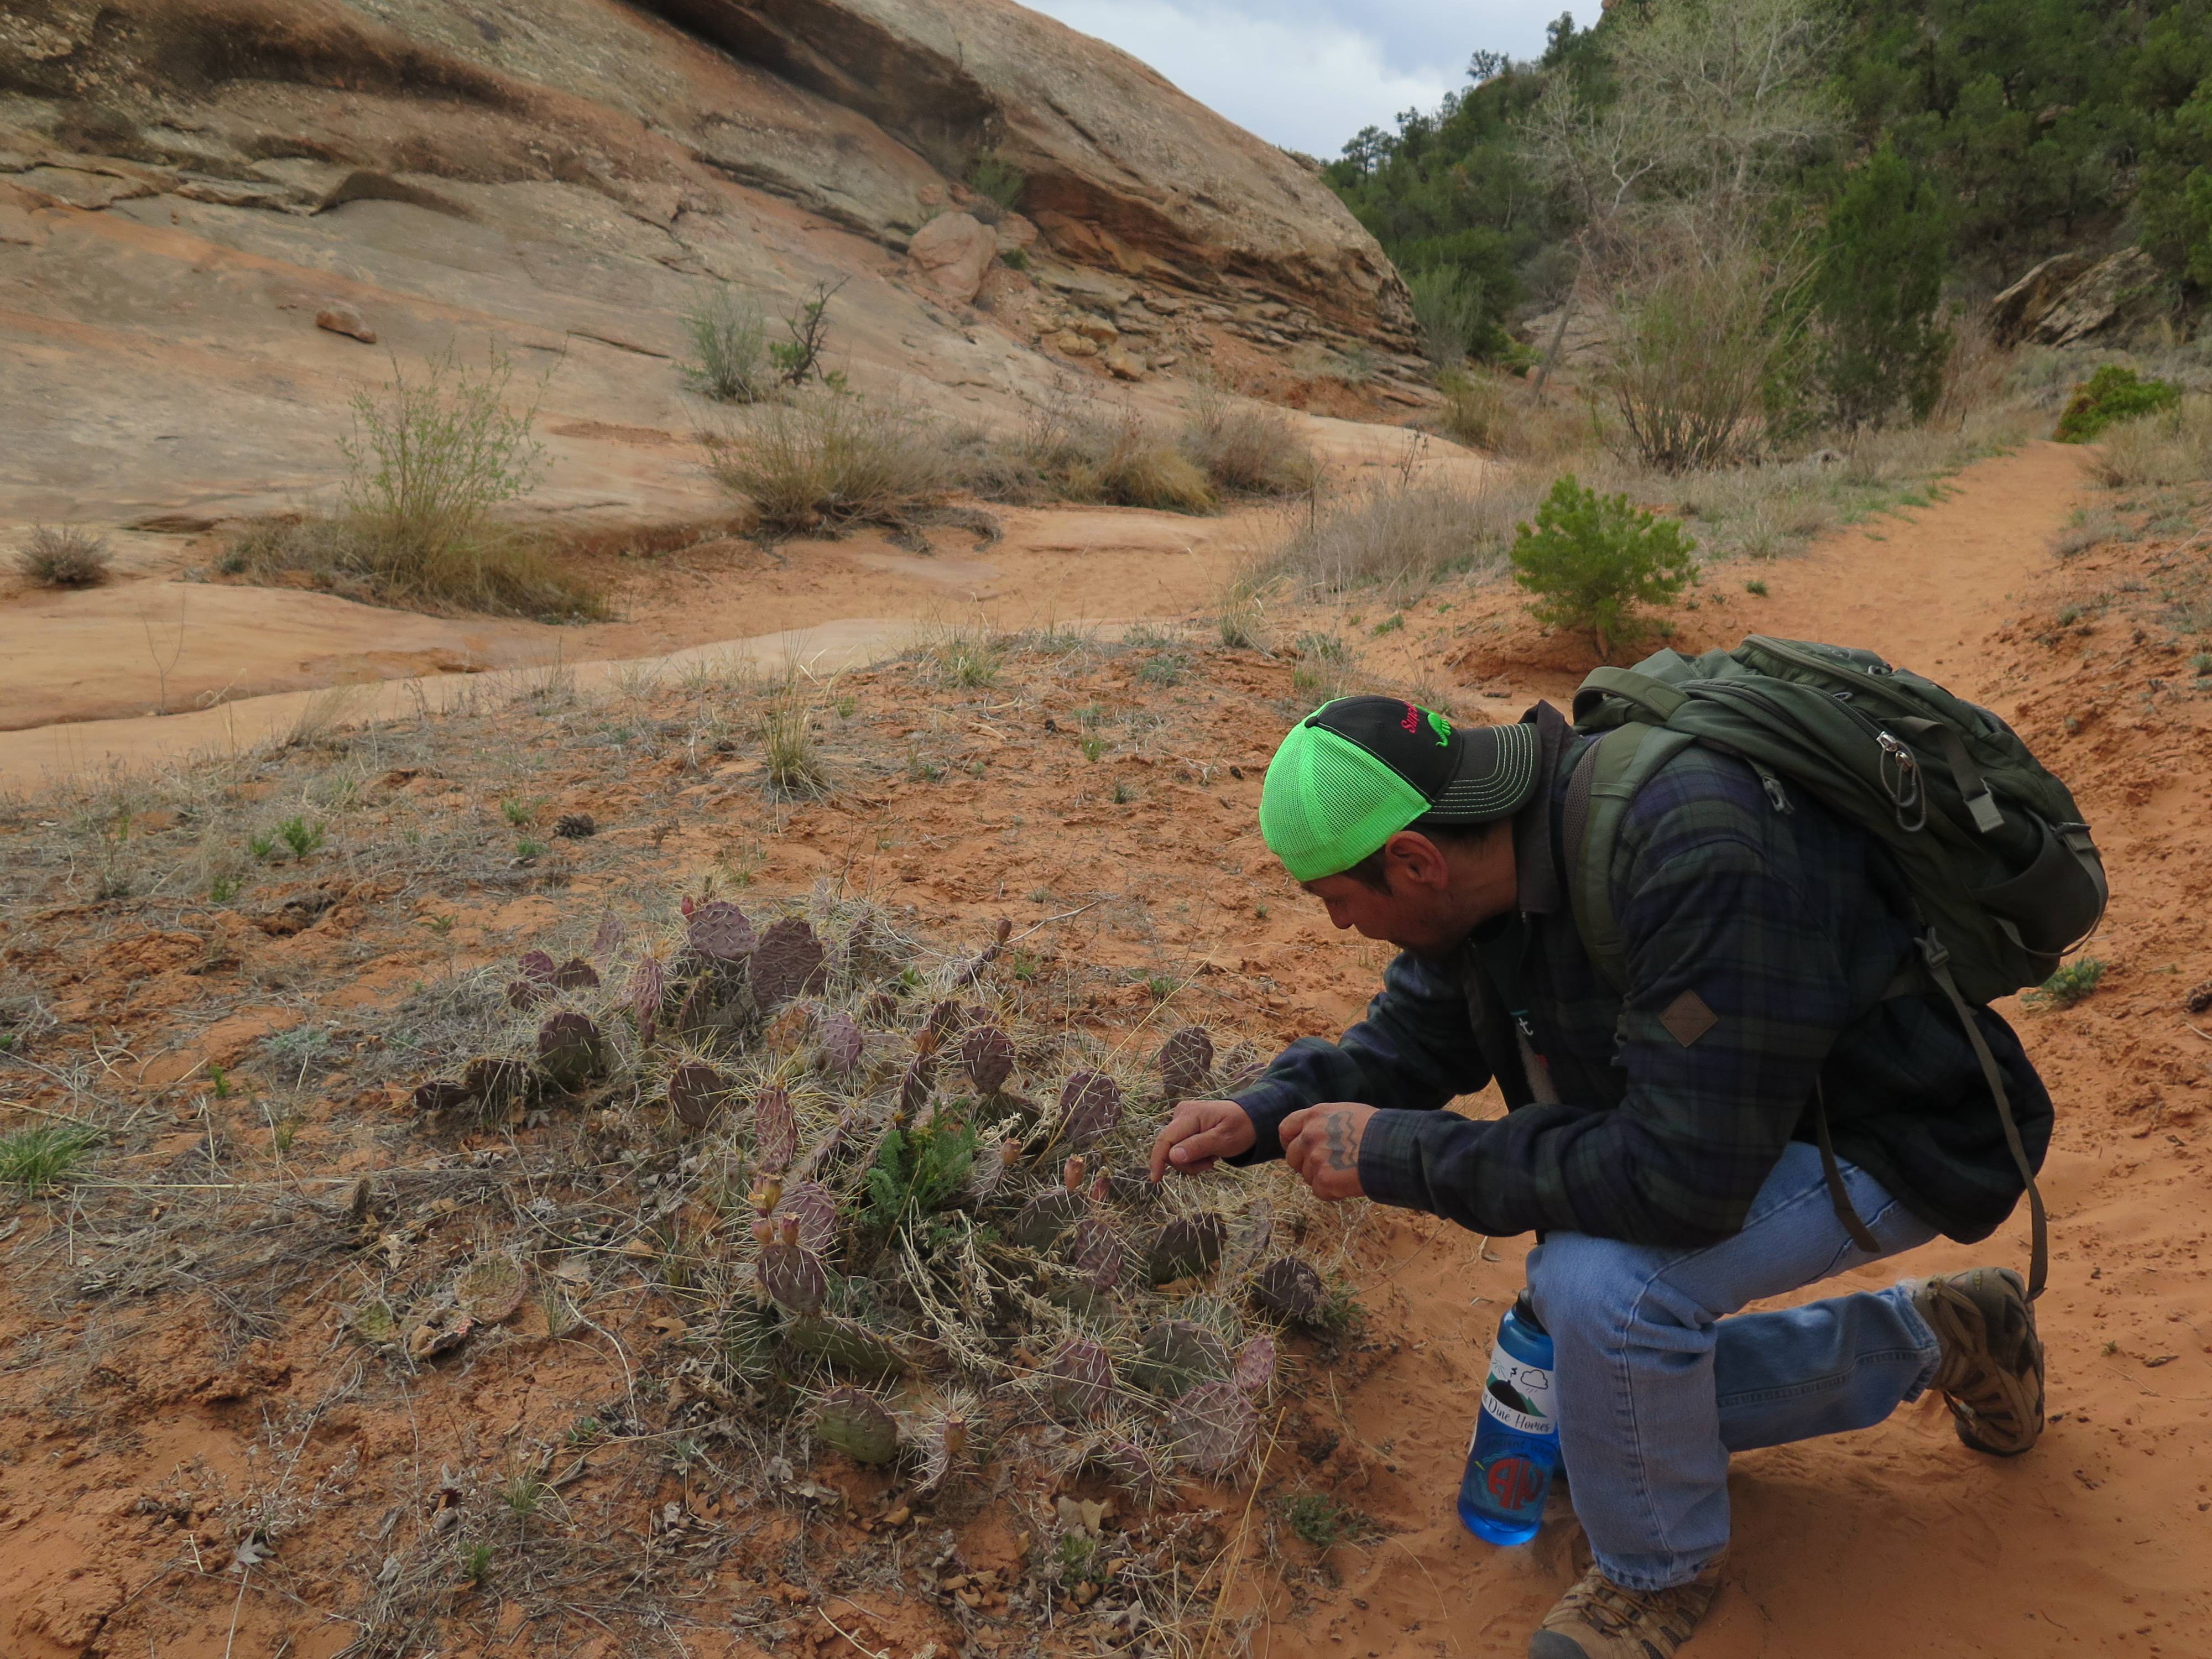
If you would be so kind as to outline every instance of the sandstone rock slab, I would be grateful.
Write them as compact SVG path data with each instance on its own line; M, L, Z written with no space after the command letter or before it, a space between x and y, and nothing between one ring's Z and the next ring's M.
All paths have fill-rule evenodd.
M907 250L909 264L918 279L941 297L963 304L973 302L999 252L998 234L967 213L949 212L937 215L915 233Z

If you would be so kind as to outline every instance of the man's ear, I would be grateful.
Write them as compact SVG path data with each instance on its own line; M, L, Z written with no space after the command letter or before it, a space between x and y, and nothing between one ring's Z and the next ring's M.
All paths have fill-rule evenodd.
M1416 886L1441 889L1449 885L1449 869L1443 848L1419 831L1403 830L1391 836L1385 843L1385 870L1395 869Z

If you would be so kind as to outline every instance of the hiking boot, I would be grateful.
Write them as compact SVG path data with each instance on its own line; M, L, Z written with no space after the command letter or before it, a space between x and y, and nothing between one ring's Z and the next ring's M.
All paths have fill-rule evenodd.
M1941 1358L1931 1385L1946 1397L1960 1440L1972 1449L1998 1455L2016 1455L2032 1448L2044 1427L2045 1357L2022 1277L2012 1269L1985 1267L1905 1282L1916 1310L1940 1340Z
M1612 1583L1595 1565L1556 1604L1530 1639L1528 1659L1669 1659L1688 1638L1710 1607L1719 1585L1723 1559L1717 1559L1687 1583L1660 1590L1636 1591Z

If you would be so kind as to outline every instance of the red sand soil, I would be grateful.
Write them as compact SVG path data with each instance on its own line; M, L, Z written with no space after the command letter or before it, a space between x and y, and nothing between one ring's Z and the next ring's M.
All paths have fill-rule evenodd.
M2061 1105L2045 1188L2053 1208L2050 1430L2034 1455L2001 1463L1964 1450L1933 1399L1865 1433L1737 1459L1735 1553L1695 1657L2212 1654L2212 1285L2207 1279L2204 1142L2212 1045L2186 1004L2212 976L2202 835L2212 778L2211 710L2185 660L2209 611L2203 544L2112 544L2061 563L2045 541L2087 492L2072 453L2039 445L1969 469L1939 504L1838 536L1801 559L1757 568L1771 595L1722 594L1718 572L1680 642L1698 647L1756 630L1874 646L1998 709L2075 786L2112 871L2114 906L2091 951L2111 966L2096 994L2071 1009L2010 1009ZM261 1431L284 1401L326 1389L349 1351L313 1322L221 1360L207 1331L172 1322L119 1346L112 1328L88 1395L45 1394L95 1315L27 1282L0 1293L0 1656L79 1654L335 1653L349 1632L316 1616L359 1597L339 1564L369 1555L399 1468L504 1443L607 1388L605 1358L575 1344L423 1377L406 1416L342 1403L313 1433L306 1469L331 1485L331 1510L287 1545L289 1595L244 1595L222 1559L179 1571L187 1549L221 1549L205 1496L254 1491L283 1445ZM1112 966L1170 957L1188 979L1181 1012L1270 1042L1337 1028L1370 994L1381 953L1333 938L1266 858L1251 823L1269 699L1288 696L1288 665L1243 653L1194 694L1190 749L1127 748L1087 772L1069 741L1079 702L1139 708L1162 696L1125 672L1040 695L1058 735L983 710L950 725L903 700L896 670L852 677L870 708L908 709L913 740L946 763L941 785L893 776L854 799L798 812L759 851L763 890L797 890L840 872L916 907L939 930L980 938L995 915L1042 921L1046 890L1144 894L1151 921L1109 904L1048 935L1060 961ZM1491 1331L1517 1285L1525 1240L1486 1242L1429 1218L1354 1206L1339 1255L1366 1309L1366 1347L1346 1369L1311 1368L1284 1407L1260 1493L1190 1492L1185 1505L1237 1562L1226 1608L1260 1614L1249 1645L1267 1659L1511 1656L1575 1569L1577 1537L1563 1509L1533 1547L1501 1551L1468 1537L1450 1509ZM214 1027L173 1024L204 990L205 938L153 933L41 947L75 977L70 1016L112 1024L107 1057L154 1084L240 1057L289 1013L273 996ZM1510 618L1510 595L1421 604L1370 665L1390 672L1449 658L1464 702L1571 690L1572 648ZM378 936L363 896L294 935L225 923L217 953L330 977L357 1004L398 994L429 957L422 944ZM710 777L651 846L665 868L702 870L757 828L757 796ZM911 1656L957 1628L903 1590L839 1613L848 1638L811 1627L808 1650ZM455 908L443 949L490 960L551 921L552 901L487 894ZM728 1524L725 1495L580 1486L576 1507L644 1536L643 1510L674 1502L688 1528ZM1279 1500L1297 1492L1327 1492L1375 1523L1323 1554L1290 1536ZM1858 1279L2025 1259L2025 1218L1973 1250L1939 1244ZM574 771L561 804L637 817L636 782ZM1018 1552L996 1504L964 1525L965 1560L1011 1566ZM1141 985L1097 981L1081 1018L1133 1027L1147 1006ZM636 875L580 872L567 908ZM173 1094L176 1150L208 1127ZM1127 809L1095 793L1108 774L1136 787ZM685 1632L688 1653L753 1651ZM410 776L395 789L464 789ZM42 1261L66 1244L39 1231ZM1071 1651L1099 1633L1070 1625Z

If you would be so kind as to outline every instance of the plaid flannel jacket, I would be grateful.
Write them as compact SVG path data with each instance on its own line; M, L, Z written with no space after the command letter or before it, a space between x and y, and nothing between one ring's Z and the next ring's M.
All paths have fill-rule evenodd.
M1668 1246L1708 1243L1735 1232L1786 1144L1814 1138L1814 1083L1824 1092L1838 1156L1871 1172L1912 1212L1952 1238L1970 1243L1996 1230L2022 1192L1992 1099L1954 1012L1939 994L1883 999L1893 972L1912 952L1887 857L1869 837L1797 793L1778 811L1744 763L1697 746L1686 750L1639 792L1627 814L1608 874L1630 972L1626 998L1610 989L1589 960L1565 902L1556 823L1579 739L1547 703L1528 714L1542 733L1547 768L1538 793L1514 823L1519 912L1447 961L1396 957L1363 1020L1336 1042L1297 1041L1238 1098L1258 1132L1245 1164L1280 1156L1279 1123L1291 1111L1326 1101L1376 1105L1359 1149L1362 1186L1375 1200L1431 1212L1492 1237L1559 1229ZM1977 1017L2011 1085L2012 1105L2033 1161L2040 1165L2053 1121L2051 1098L2005 1021L1984 1009ZM1530 1079L1510 1010L1483 961L1518 957L1524 1035L1552 1086ZM1502 1119L1477 1121L1439 1109L1496 1079L1510 1109Z

